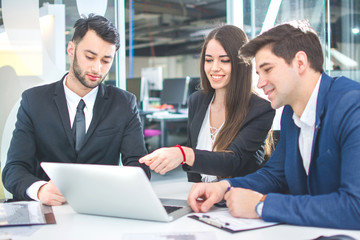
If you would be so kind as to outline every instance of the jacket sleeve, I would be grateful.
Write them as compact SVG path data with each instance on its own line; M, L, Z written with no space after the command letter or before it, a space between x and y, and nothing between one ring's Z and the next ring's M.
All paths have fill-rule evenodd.
M122 163L126 166L140 166L144 171L150 180L151 175L149 167L144 164L139 164L138 159L147 154L147 151L145 145L143 131L140 118L136 104L136 100L134 95L132 95L129 104L131 108L131 114L123 135L121 147Z
M244 124L235 138L228 148L229 152L214 152L194 149L195 155L195 161L192 167L187 166L184 170L195 173L202 173L221 176L239 176L239 172L243 172L244 168L253 157L257 150L263 145L269 130L270 130L275 113L268 102L262 99L261 104L253 106L256 110L251 119Z
M284 164L286 151L285 150L286 140L287 142L286 136L283 131L280 131L280 140L270 158L266 164L260 169L255 172L243 177L232 178L228 180L233 187L239 187L251 189L260 193L265 194L272 192L284 192L288 191L288 188L284 172ZM285 123L286 125L287 118L283 115L289 115L285 106L284 112L281 119L281 123L282 129Z
M8 152L7 161L2 173L2 178L5 188L12 193L14 198L30 200L30 199L26 194L26 189L33 183L40 180L39 178L35 177L36 155L36 146L34 132L34 126L33 126L29 110L31 106L30 105L25 91L22 95L21 104L17 116L17 120Z

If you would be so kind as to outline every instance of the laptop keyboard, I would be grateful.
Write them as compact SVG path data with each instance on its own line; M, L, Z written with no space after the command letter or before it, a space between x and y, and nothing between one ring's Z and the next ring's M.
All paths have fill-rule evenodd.
M164 205L164 207L168 214L169 214L183 207L175 206L168 206Z

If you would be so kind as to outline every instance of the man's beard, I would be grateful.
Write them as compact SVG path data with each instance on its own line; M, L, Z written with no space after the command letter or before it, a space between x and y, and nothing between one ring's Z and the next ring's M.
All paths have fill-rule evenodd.
M99 75L99 77L101 80L93 84L89 84L93 82L91 82L87 81L85 77L86 73L86 71L83 75L82 70L79 65L77 59L76 52L75 50L74 57L73 68L73 72L75 76L79 81L82 85L88 88L92 88L91 89L95 88L100 84L101 84L103 80L104 80L107 75L107 73L105 76Z

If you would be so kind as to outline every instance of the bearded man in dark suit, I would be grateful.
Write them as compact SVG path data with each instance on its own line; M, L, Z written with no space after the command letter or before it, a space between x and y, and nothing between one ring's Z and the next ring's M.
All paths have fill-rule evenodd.
M114 25L107 18L91 14L87 17L79 19L74 26L75 30L72 41L68 43L67 52L71 60L69 72L61 80L54 83L26 90L22 95L21 105L18 112L16 125L8 153L7 163L3 171L3 182L6 189L18 200L37 200L49 205L60 205L67 201L40 167L40 162L56 162L119 165L120 161L127 166L141 166L150 179L150 172L147 166L138 163L138 159L147 153L144 142L143 133L134 95L118 88L111 86L105 86L101 83L107 75L113 62L115 54L119 47L119 35ZM77 122L81 121L83 128L78 129ZM77 109L82 103L82 109ZM77 111L81 112L79 119Z

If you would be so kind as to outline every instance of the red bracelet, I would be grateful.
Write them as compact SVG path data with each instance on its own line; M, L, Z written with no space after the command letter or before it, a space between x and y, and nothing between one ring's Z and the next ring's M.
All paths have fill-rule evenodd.
M182 160L181 165L184 165L186 162L186 156L184 151L182 147L178 144L174 146L177 147L181 150L183 157L183 162Z

